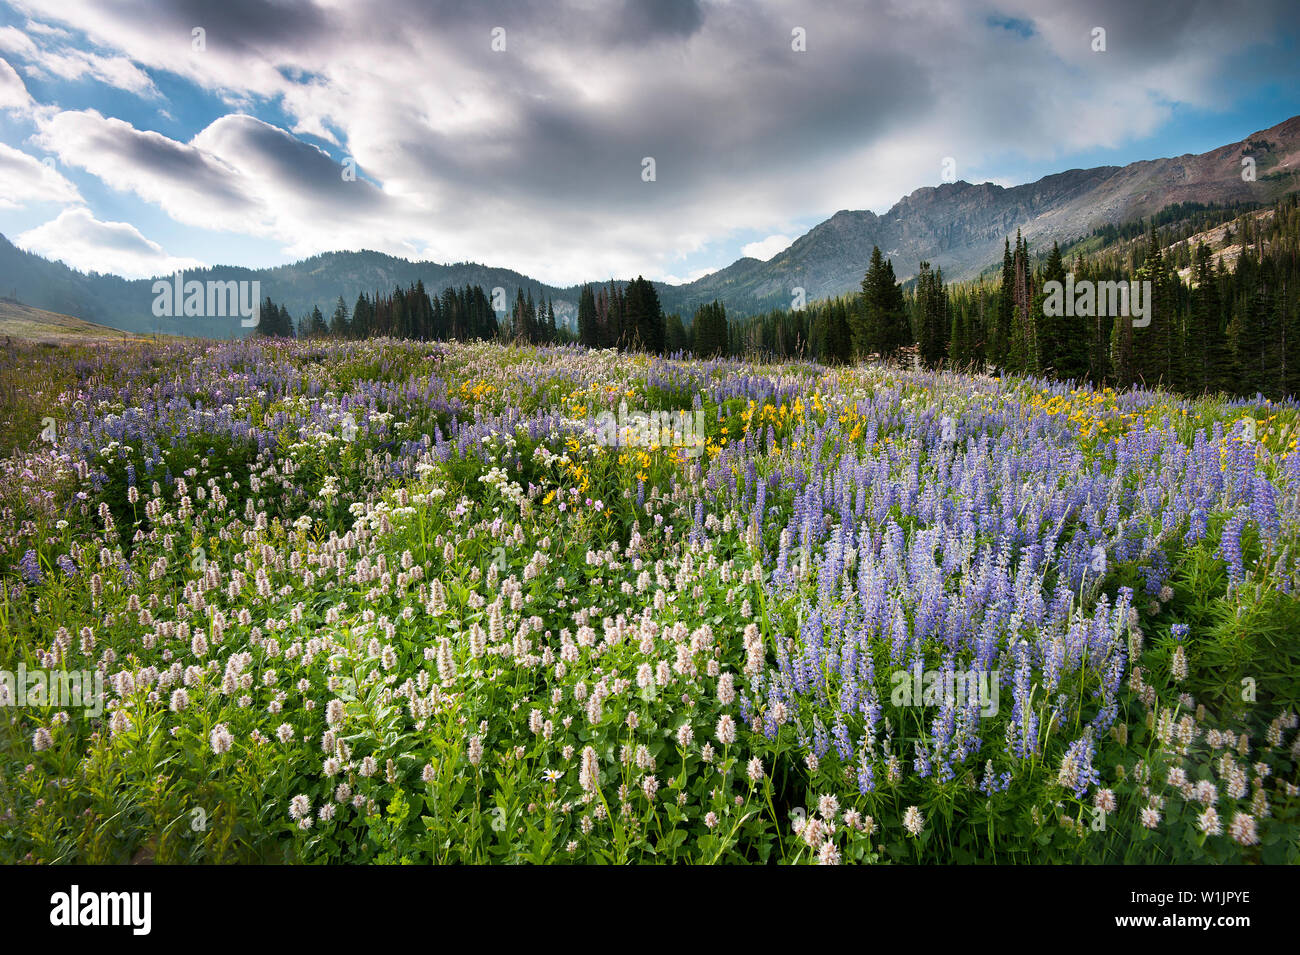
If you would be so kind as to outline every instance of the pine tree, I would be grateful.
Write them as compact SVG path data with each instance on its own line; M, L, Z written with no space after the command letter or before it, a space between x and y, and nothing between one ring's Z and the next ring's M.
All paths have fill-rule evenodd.
M1070 324L1073 320L1066 315L1064 285L1067 276L1059 246L1055 241L1045 264L1039 289L1032 306L1033 318L1038 326L1037 344L1038 348L1037 367L1041 372L1061 379L1081 377L1081 370L1077 368L1068 349L1069 338L1081 339L1081 336L1071 335ZM1059 298L1057 302L1058 308L1049 307L1049 296L1045 290L1048 282L1059 283L1060 291L1053 289Z
M329 325L329 334L333 337L342 339L350 336L350 330L348 310L343 297L340 295L337 301L336 307L331 317Z
M1281 310L1280 321L1280 329L1282 348L1284 357L1282 371L1281 388L1284 394L1291 397L1300 396L1300 303L1297 299L1297 286L1293 271L1290 280L1282 279L1282 287L1278 296L1278 303Z
M884 271L883 257L878 246L873 246L869 267L865 273L861 283L860 307L854 310L851 323L851 334L855 356L864 357L878 352L880 340L879 330L876 325L877 317L871 304L876 296Z
M1007 362L1014 312L1015 267L1008 236L1004 241L1004 253L1001 284L997 310L995 314L993 329L989 336L988 356L991 364L1001 368Z
M849 303L841 299L838 299L827 308L830 313L827 342L831 364L841 365L851 363L853 359L853 348L850 321L851 308Z
M370 302L365 293L361 292L358 297L352 311L352 328L354 336L360 339L365 339L371 337L373 332L372 325L372 310Z
M665 353L670 354L676 354L690 351L690 339L680 314L672 313L665 317Z
M912 342L902 288L896 280L891 261L884 260L879 248L874 246L869 266L862 283L861 308L852 312L851 332L854 353L860 357L874 353L887 360L897 357L900 351Z
M320 338L325 337L328 333L328 327L318 306L314 306L309 318L308 326L309 330L309 337L316 338Z
M1039 373L1038 362L1037 326L1033 308L1033 281L1029 264L1027 244L1018 232L1013 258L1012 313L1011 327L1007 348L1006 367L1014 373L1035 375Z
M639 348L654 353L662 352L664 345L664 320L658 294L652 283L639 276L628 285L625 295L624 319L626 332L625 337L625 347Z
M919 357L924 365L931 368L939 366L945 358L945 334L948 324L946 298L940 274L932 270L929 262L921 261L919 268L915 297L917 340Z
M428 340L432 335L432 306L422 280L418 278L416 284L408 291L407 298L409 314L409 331L410 337L420 340Z
M580 343L587 348L594 348L599 346L599 330L597 324L596 301L591 284L583 285L580 293L577 316L579 339Z
M716 300L698 308L693 319L694 351L699 356L707 359L728 355L729 339L725 309L721 303Z
M1170 282L1176 281L1165 261L1153 220L1149 227L1143 264L1136 272L1135 279L1140 282L1150 282L1150 291L1146 306L1149 310L1146 319L1148 324L1134 332L1134 370L1138 378L1148 386L1179 387L1181 376L1181 363L1178 345L1182 338Z
M1216 390L1219 376L1218 366L1222 365L1222 338L1219 326L1221 308L1219 300L1217 282L1211 263L1210 249L1201 241L1195 251L1194 277L1195 285L1191 297L1191 307L1186 324L1186 357L1184 387L1189 391L1200 393Z
M511 316L511 334L516 341L527 342L530 330L528 326L527 311L527 303L521 286L517 291L513 310Z
M259 305L258 322L254 335L261 337L279 337L279 312L269 296Z
M541 335L536 306L531 289L529 289L525 304L525 315L523 324L524 330L524 340L529 343L536 343L540 341Z

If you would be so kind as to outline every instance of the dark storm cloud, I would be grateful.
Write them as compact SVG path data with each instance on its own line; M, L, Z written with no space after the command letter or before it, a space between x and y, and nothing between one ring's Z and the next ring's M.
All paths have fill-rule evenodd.
M733 11L716 11L710 27L723 60L704 82L696 71L675 70L671 51L639 68L630 64L625 94L613 102L581 103L564 81L543 74L531 60L479 54L489 68L478 78L498 100L518 106L509 123L444 134L426 125L408 130L399 150L457 187L489 186L497 196L526 196L548 205L582 200L617 205L637 205L650 195L640 177L643 156L656 159L659 190L686 201L700 191L732 186L736 176L761 176L765 168L784 162L808 162L810 153L860 144L926 111L935 94L913 52L883 48L865 56L858 37L839 28L835 19L816 12L800 19L742 16ZM793 26L807 30L812 54L791 49ZM575 62L582 62L582 46L569 36ZM584 79L599 88L601 77L598 73ZM587 30L599 34L606 28L587 24Z

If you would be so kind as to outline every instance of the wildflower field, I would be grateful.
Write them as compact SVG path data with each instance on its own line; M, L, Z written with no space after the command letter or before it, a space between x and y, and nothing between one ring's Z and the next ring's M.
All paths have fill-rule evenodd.
M38 862L1024 863L1300 862L1300 573L1300 409L1296 404L1175 397L886 367L678 360L570 347L254 340L9 348L0 362L0 860ZM104 696L67 703L71 672Z

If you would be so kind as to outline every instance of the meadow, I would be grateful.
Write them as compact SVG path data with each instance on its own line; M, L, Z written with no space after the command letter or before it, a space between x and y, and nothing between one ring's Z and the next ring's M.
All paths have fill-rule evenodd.
M1201 399L896 367L679 359L597 350L472 342L179 341L7 348L0 372L0 862L605 863L1292 863L1300 861L1300 450L1300 407L1293 401ZM55 699L59 673L77 673L104 698ZM644 427L652 412L702 429Z

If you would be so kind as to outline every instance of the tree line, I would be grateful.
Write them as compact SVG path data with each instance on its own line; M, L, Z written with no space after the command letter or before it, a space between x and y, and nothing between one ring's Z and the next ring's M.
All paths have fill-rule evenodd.
M286 307L274 303L269 297L262 303L256 334L266 337L360 339L390 337L436 341L503 339L545 344L571 341L574 336L557 326L553 301L539 302L519 288L511 310L501 309L500 318L491 297L480 286L448 287L439 295L430 296L421 280L406 289L398 287L390 293L361 293L350 310L341 295L328 319L317 306L294 323Z
M1218 209L1191 204L1165 210L1145 223L1145 229L1108 227L1078 244L1068 270L1066 254L1056 243L1044 256L1034 256L1023 236L1007 237L1000 271L971 282L945 284L941 270L922 260L914 281L899 282L891 261L874 247L858 292L811 303L801 309L780 309L732 320L720 301L700 305L687 325L679 314L665 314L654 284L640 276L631 282L581 287L574 333L557 320L553 304L519 288L509 309L476 286L449 288L431 297L421 282L386 294L361 294L350 311L341 297L328 320L317 307L294 324L287 310L266 299L257 334L284 337L490 339L546 344L576 341L588 347L716 357L743 356L772 360L811 359L834 365L862 360L915 361L921 365L1028 375L1121 387L1144 384L1189 393L1215 392L1276 398L1300 394L1300 211L1294 194L1267 210ZM1145 320L1122 314L1067 315L1048 307L1054 282L1065 283L1068 275L1072 284L1150 282ZM1216 226L1223 230L1208 243L1204 239Z
M1206 206L1189 207L1194 226L1167 211L1138 229L1107 230L1111 244L1089 254L1077 249L1071 263L1057 244L1037 259L1021 235L1005 241L1001 272L976 281L946 284L939 269L920 261L917 277L903 288L891 263L875 248L858 293L814 302L802 309L775 310L731 323L722 354L779 360L811 358L831 365L860 360L914 360L921 365L1028 375L1118 387L1145 385L1193 394L1216 392L1277 399L1300 394L1300 211L1294 194L1264 212L1222 211L1217 222ZM1112 314L1069 315L1048 306L1053 281L1081 289L1083 284L1150 282L1147 316ZM1221 227L1208 244L1203 234ZM1091 311L1103 312L1096 296Z

